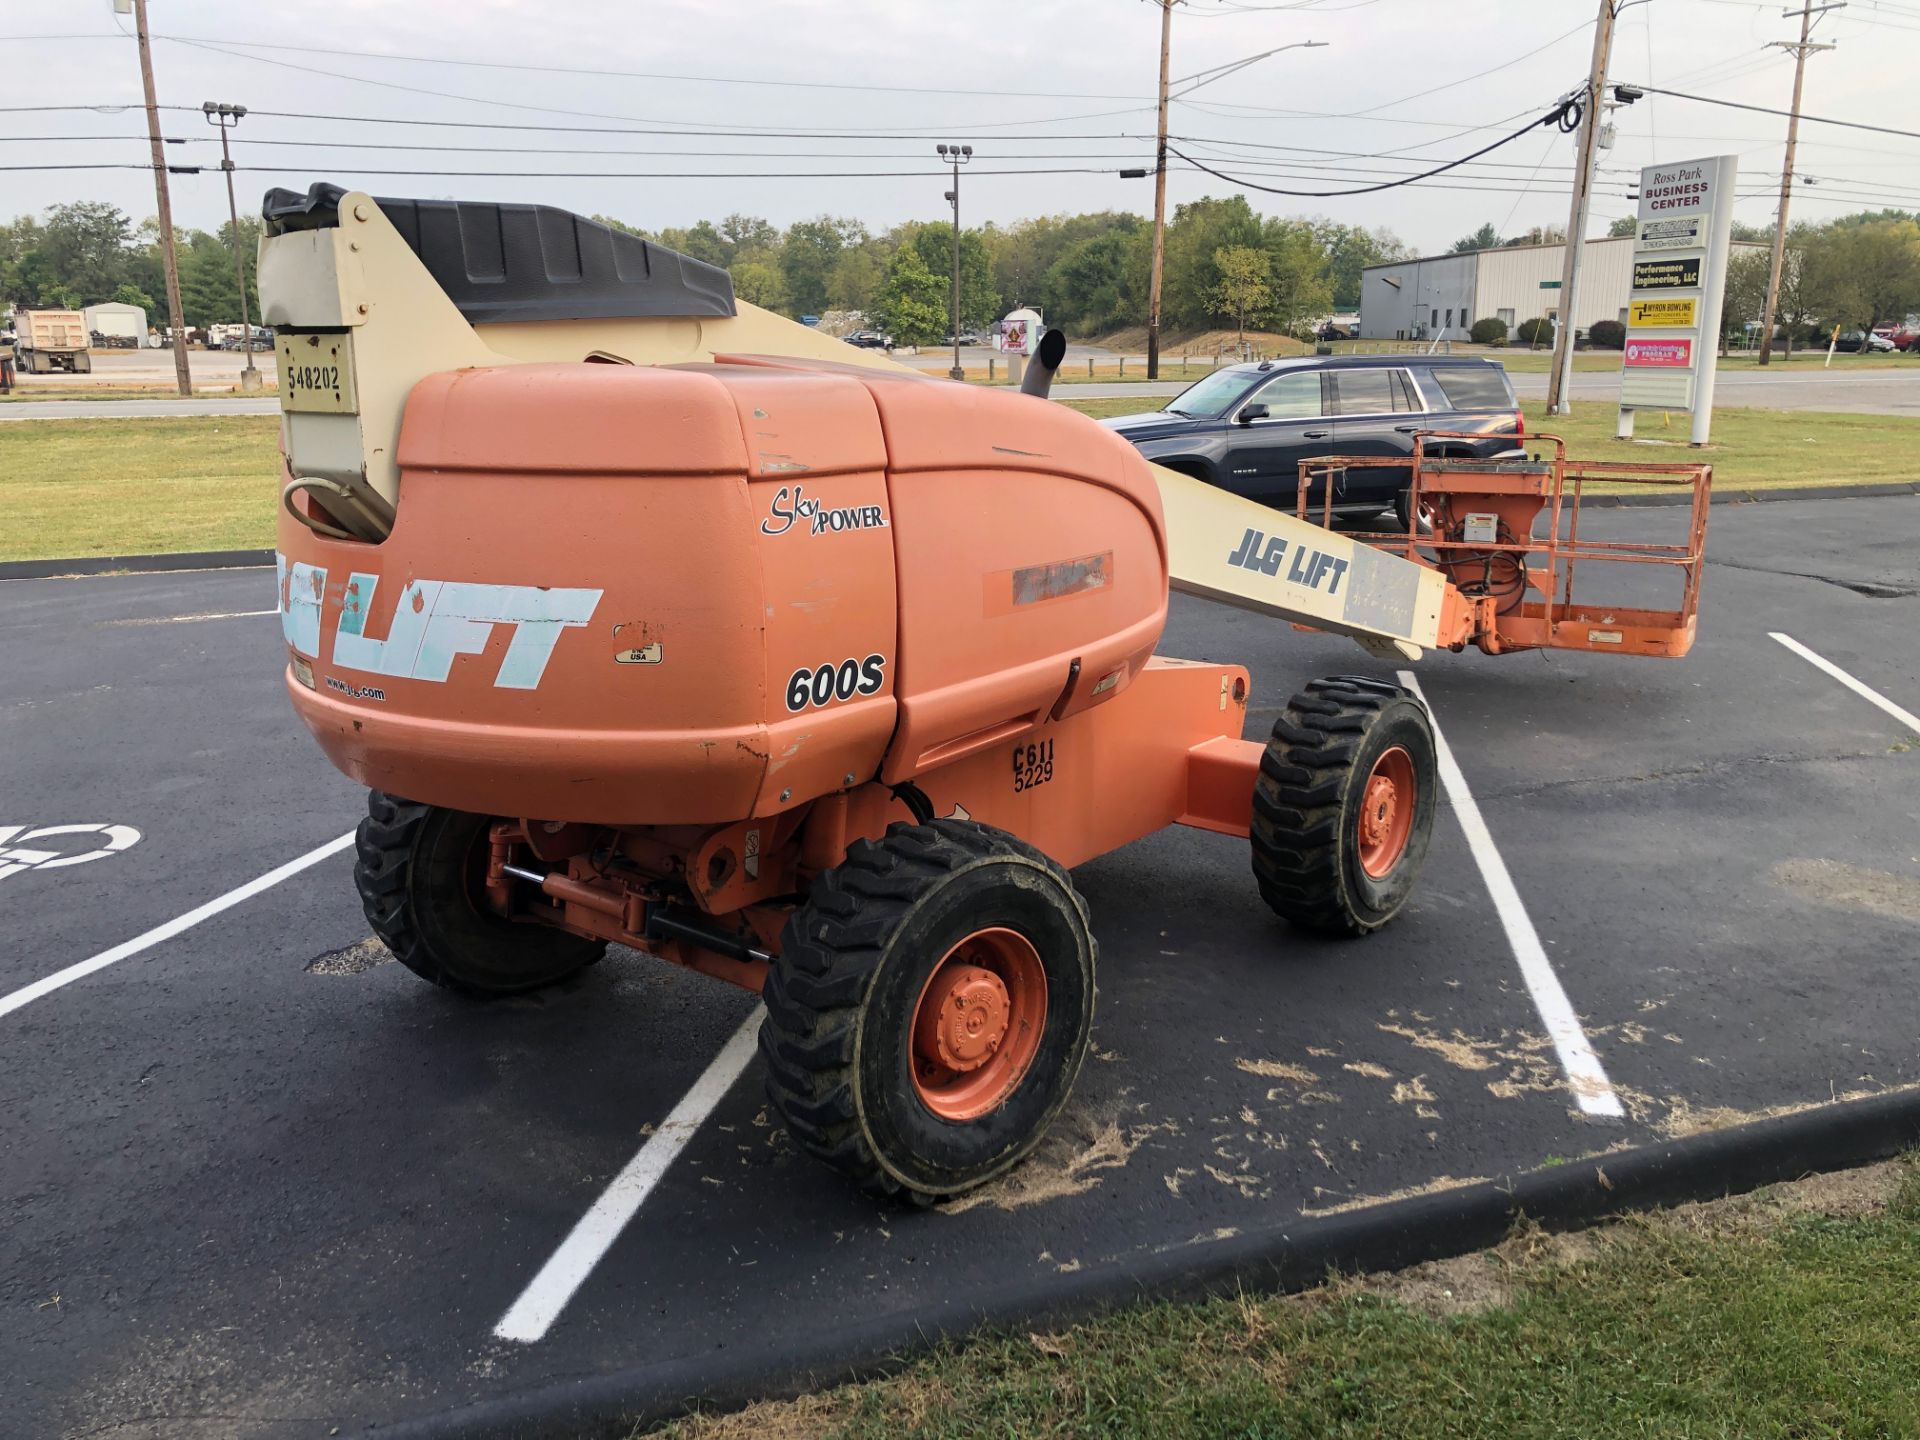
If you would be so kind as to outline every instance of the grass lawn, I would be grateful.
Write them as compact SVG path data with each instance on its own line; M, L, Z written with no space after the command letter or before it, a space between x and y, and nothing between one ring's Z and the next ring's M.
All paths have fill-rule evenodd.
M0 421L0 561L271 546L278 484L277 416ZM1614 440L1615 407L1591 402L1553 426L1576 457L1654 462L1705 459L1714 465L1717 490L1920 479L1920 419L1724 408L1715 416L1714 443L1702 452L1686 446L1686 416L1674 415L1669 429L1655 412L1638 417L1641 440L1676 442L1622 444ZM1061 402L1095 417L1130 413L1158 405L1154 398L1075 401L1068 396Z
M1801 486L1920 480L1920 419L1752 409L1716 409L1711 445L1697 451L1687 444L1689 417L1677 412L1666 427L1659 412L1639 412L1636 421L1636 442L1622 443L1614 438L1618 407L1610 403L1582 402L1566 417L1555 420L1529 414L1528 430L1554 433L1567 441L1570 458L1637 463L1711 463L1716 491ZM1128 414L1158 407L1153 397L1123 398L1083 401L1064 398L1061 402L1097 418Z
M270 547L278 489L278 416L0 421L0 560Z
M1001 1437L1206 1437L1438 1437L1442 1440L1643 1440L1647 1437L1912 1436L1920 1432L1920 1192L1912 1166L1896 1162L1729 1201L1633 1218L1587 1233L1555 1237L1524 1228L1493 1252L1287 1298L1245 1297L1195 1306L1151 1305L1055 1334L1003 1335L940 1351L889 1379L668 1427L679 1440L843 1437L847 1440L997 1440Z

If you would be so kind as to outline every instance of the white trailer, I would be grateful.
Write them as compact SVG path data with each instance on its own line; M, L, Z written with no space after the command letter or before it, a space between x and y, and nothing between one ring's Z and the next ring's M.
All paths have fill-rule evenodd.
M23 373L40 374L61 370L77 373L89 373L91 369L88 332L84 316L77 310L18 310L15 317L18 367Z

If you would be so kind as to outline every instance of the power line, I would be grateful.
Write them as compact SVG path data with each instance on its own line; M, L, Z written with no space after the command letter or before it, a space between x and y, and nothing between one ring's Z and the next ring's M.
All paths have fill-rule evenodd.
M1663 95L1731 108L1790 118L1794 112L1718 98L1703 96L1645 85L1630 87L1646 93ZM1806 114L1801 114L1799 118L1804 121L1840 127L1858 129L1920 140L1920 132Z
M1578 122L1581 107L1576 100L1568 100L1538 120L1468 155L1413 176L1372 185L1336 191L1301 191L1265 186L1241 179L1203 164L1169 144L1169 150L1191 165L1225 181L1263 192L1305 198L1331 198L1371 193L1399 187L1452 170L1524 136L1542 125L1557 124L1564 130L1571 130Z
M176 43L256 64L270 65L308 74L428 97L536 113L563 115L576 118L654 123L637 117L509 101L493 96L479 96L443 91L248 54L208 42L176 39ZM1010 121L970 121L963 125L942 124L925 127L900 127L917 132L915 139L961 131L980 131L1036 124L1046 124L1138 113L1152 106L1136 106L1127 109ZM697 124L716 132L730 132L735 128L718 122L681 122L683 127Z
M777 88L794 88L919 95L929 94L980 95L979 87L899 86L801 80L780 80L538 64L522 62L500 62L240 40L224 37L183 36L156 32L153 38L212 48L228 46L244 50L267 50L479 69L497 69L578 76ZM1056 100L1069 98L1149 102L1149 98L1133 94L1011 89L993 86L994 97L1023 96Z

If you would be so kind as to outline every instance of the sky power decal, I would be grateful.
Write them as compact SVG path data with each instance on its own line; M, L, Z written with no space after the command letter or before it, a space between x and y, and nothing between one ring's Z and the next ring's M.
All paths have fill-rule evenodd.
M413 580L402 589L384 640L365 633L380 577L354 572L344 588L331 661L336 668L395 678L445 683L457 656L482 654L497 624L514 628L494 684L496 688L537 689L561 633L587 624L603 595L603 590ZM282 608L283 637L295 652L316 660L327 573L324 567L277 561L285 579ZM355 698L383 699L385 691L360 689Z

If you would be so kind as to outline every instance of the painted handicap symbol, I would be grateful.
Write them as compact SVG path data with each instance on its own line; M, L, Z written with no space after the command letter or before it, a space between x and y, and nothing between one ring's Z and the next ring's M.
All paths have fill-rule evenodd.
M43 870L81 864L125 851L142 839L140 831L132 827L118 824L68 824L29 829L19 825L0 825L0 880L28 870Z

